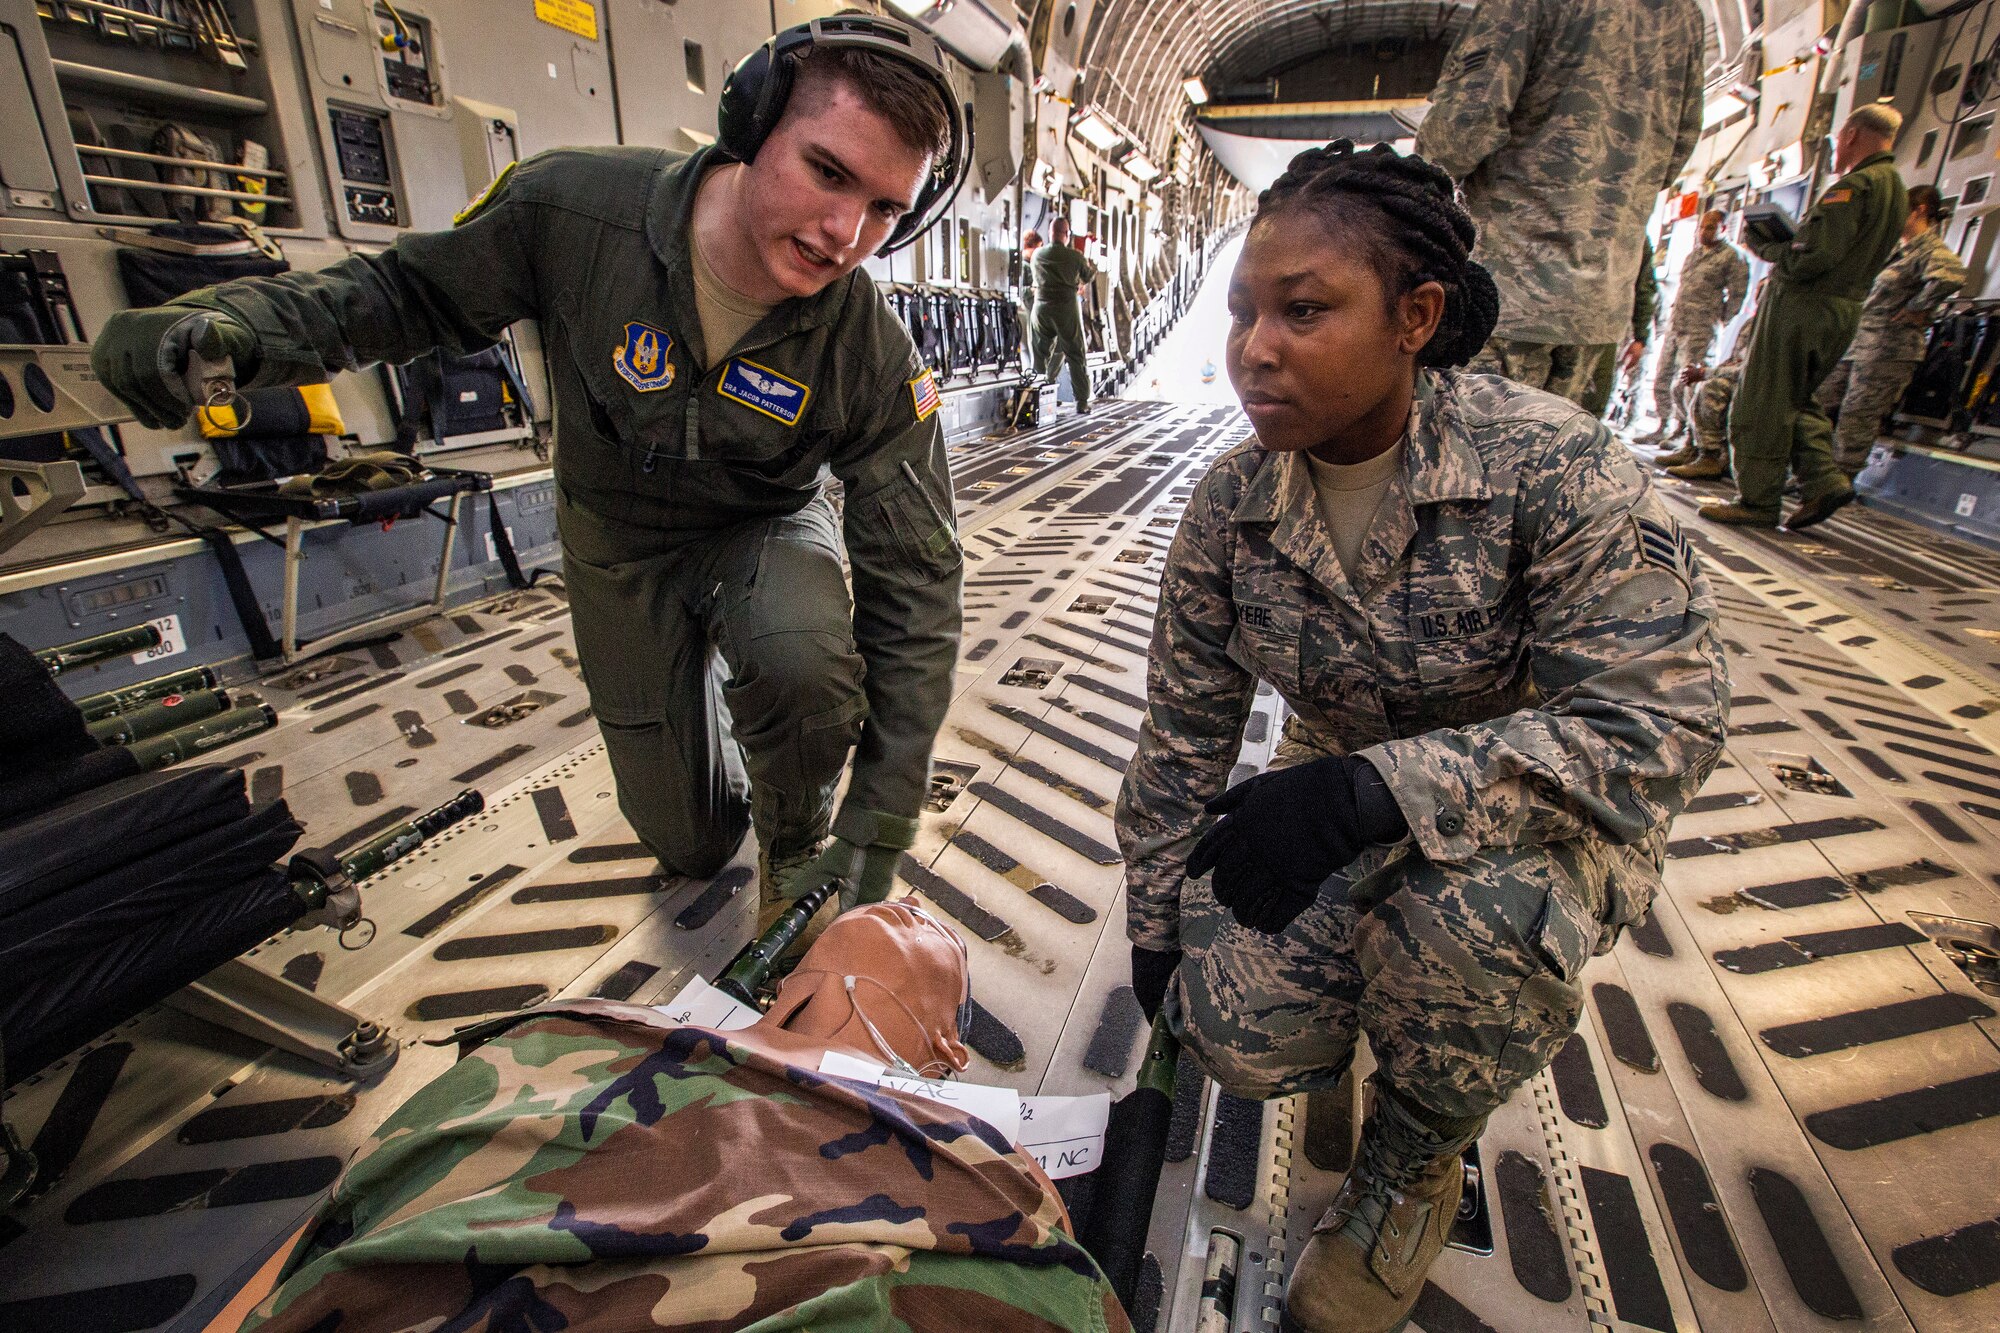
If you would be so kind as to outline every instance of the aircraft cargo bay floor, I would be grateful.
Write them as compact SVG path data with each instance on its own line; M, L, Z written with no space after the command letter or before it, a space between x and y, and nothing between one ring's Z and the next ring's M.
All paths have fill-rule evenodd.
M1435 1269L1416 1321L1428 1333L1592 1328L1978 1330L2000 1325L2000 792L2000 557L1882 515L1853 509L1804 537L1711 529L1692 518L1694 488L1661 483L1702 547L1721 605L1736 693L1727 761L1675 826L1666 889L1648 923L1587 969L1587 1020L1555 1062L1495 1117L1479 1146L1479 1207ZM474 1018L568 995L665 1002L696 972L712 978L745 938L754 912L753 847L710 882L660 876L621 818L580 680L559 585L506 596L272 676L258 685L283 724L226 752L262 799L285 796L314 844L349 846L470 784L487 793L488 811L364 886L365 924L340 941L321 929L271 939L249 960L394 1027L402 1056L378 1082L358 1088L162 1006L16 1089L6 1114L61 1179L0 1224L0 1327L92 1330L196 1327L314 1205L367 1132L452 1056L425 1043ZM1177 515L1205 466L1247 432L1235 408L1118 402L1025 434L953 450L967 564L967 616L955 702L938 741L936 794L903 879L957 922L974 950L974 1079L1052 1094L1129 1089L1143 1038L1129 989L1111 805L1137 733L1159 574ZM1233 1328L1273 1329L1285 1270L1339 1179L1305 1160L1305 1099L1260 1105L1220 1096L1185 1063L1136 1320L1142 1331L1195 1328L1212 1234L1235 1241ZM1261 766L1279 737L1283 710L1267 691L1251 723L1244 762Z

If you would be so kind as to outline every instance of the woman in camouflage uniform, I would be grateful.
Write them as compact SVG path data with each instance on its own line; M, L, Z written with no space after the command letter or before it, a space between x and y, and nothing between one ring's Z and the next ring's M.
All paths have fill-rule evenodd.
M1288 1322L1311 1333L1379 1333L1402 1325L1445 1238L1462 1189L1458 1156L1512 1091L1544 1066L1580 1019L1582 966L1646 911L1660 880L1668 824L1714 766L1722 747L1728 688L1712 598L1691 548L1628 453L1574 403L1491 376L1454 374L1488 338L1498 301L1448 177L1421 159L1339 143L1305 152L1263 197L1230 288L1229 372L1257 436L1216 463L1192 498L1170 552L1150 662L1148 718L1119 802L1136 992L1167 1015L1200 1065L1238 1094L1271 1097L1336 1085L1365 1031L1376 1059L1375 1097L1354 1168L1292 1271ZM1284 696L1311 759L1224 790L1260 680Z

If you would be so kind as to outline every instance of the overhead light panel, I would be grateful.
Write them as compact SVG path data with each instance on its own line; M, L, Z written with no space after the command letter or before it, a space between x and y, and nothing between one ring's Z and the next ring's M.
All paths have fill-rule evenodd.
M1122 170L1143 184L1157 178L1161 173L1160 168L1156 165L1142 152L1134 152L1120 164Z
M1194 106L1206 105L1209 100L1209 94L1202 79L1197 76L1185 79L1182 86L1187 97Z
M1703 128L1708 129L1747 109L1750 103L1734 91L1724 91L1706 99L1704 104L1703 117Z
M1075 132L1098 151L1107 151L1123 141L1124 135L1103 116L1094 109L1075 124Z
M891 6L907 18L915 20L920 18L937 6L934 0L888 0Z

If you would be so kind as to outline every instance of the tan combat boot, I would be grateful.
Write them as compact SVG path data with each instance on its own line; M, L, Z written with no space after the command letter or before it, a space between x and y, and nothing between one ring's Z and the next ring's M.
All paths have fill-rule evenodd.
M1720 456L1698 454L1693 460L1667 469L1669 475L1688 480L1705 480L1719 478L1728 474L1728 466Z
M1392 1333L1405 1327L1430 1266L1445 1245L1464 1189L1461 1154L1483 1128L1484 1119L1444 1120L1425 1112L1378 1084L1375 1108L1364 1127L1357 1161L1298 1258L1288 1282L1282 1326L1286 1333Z
M1659 455L1653 460L1656 467L1668 470L1694 462L1701 456L1693 445L1685 445L1675 451Z
M1754 511L1737 504L1719 502L1702 505L1699 510L1699 516L1710 521L1731 525L1770 528L1778 527L1776 516Z
M824 852L828 839L821 837L807 842L795 850L765 850L761 837L757 869L759 901L756 935L761 936L794 900L779 893L781 887L791 878L811 865Z

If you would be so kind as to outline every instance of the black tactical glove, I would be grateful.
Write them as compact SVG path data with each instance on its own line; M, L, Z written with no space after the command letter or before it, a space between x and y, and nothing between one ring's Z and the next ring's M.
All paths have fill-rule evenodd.
M1149 1024L1157 1017L1167 988L1180 965L1183 955L1180 949L1161 951L1134 945L1131 951L1131 969L1132 989Z
M170 305L117 312L107 320L92 347L92 367L99 380L132 410L140 424L155 429L172 429L184 424L193 406L185 380L190 348L209 361L233 363L238 382L246 382L254 373L257 357L256 335L226 314L192 307Z
M1351 863L1369 844L1398 842L1408 831L1407 823L1377 769L1354 755L1325 758L1251 777L1207 804L1206 811L1223 817L1201 837L1187 861L1186 874L1196 876L1213 871L1213 895L1245 926L1270 934L1279 933L1314 902L1327 877Z

